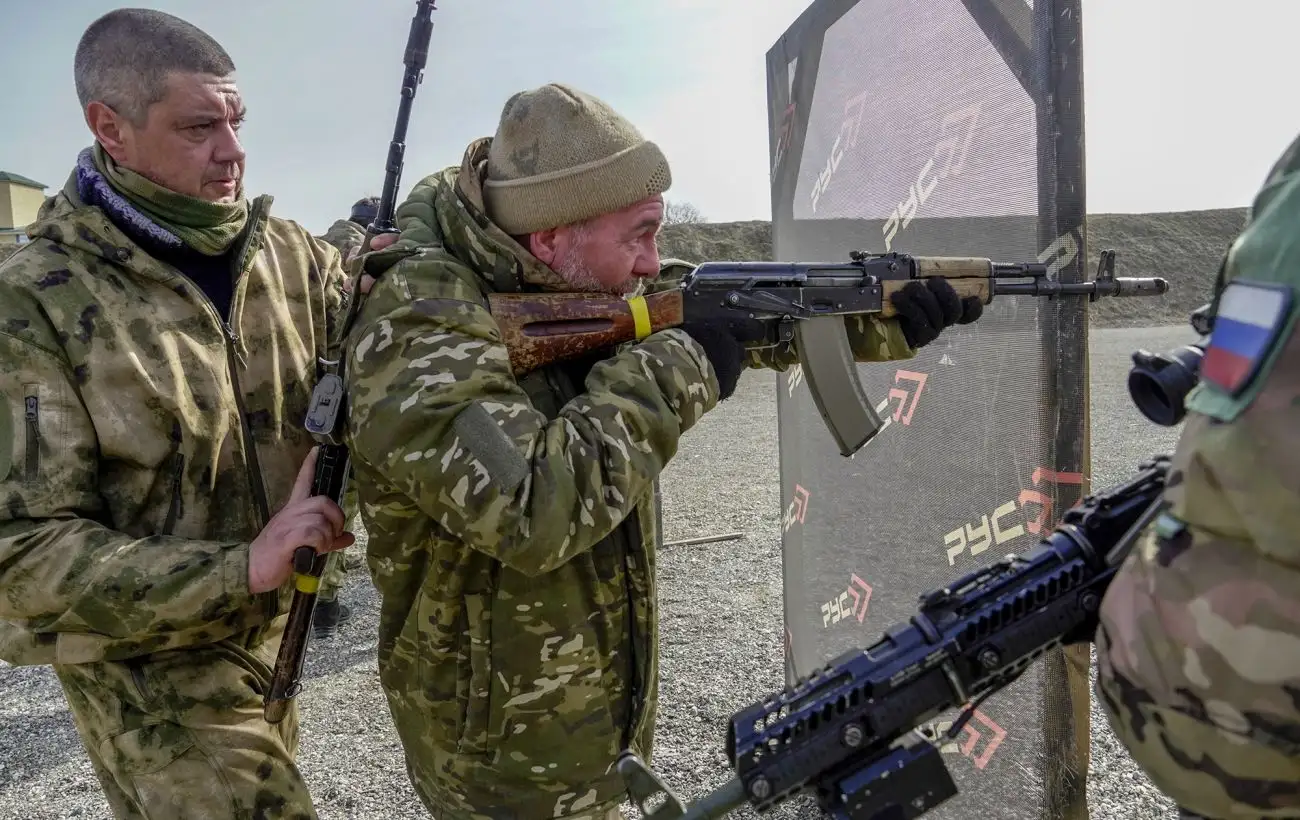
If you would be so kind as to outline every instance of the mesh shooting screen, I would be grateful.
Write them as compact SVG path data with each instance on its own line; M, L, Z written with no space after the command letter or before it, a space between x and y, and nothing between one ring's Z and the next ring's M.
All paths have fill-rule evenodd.
M1081 92L1078 36L1062 29L1078 25L1078 0L971 0L817 0L768 53L775 257L784 261L842 262L852 250L988 257L998 261L1054 261L1050 276L1078 282L1083 213ZM920 595L1008 552L1027 550L1080 495L1086 436L1083 301L999 296L976 326L951 328L911 360L857 365L860 379L888 427L850 459L840 455L797 367L778 379L788 679L804 675L842 651L875 643L887 627L908 620ZM1059 655L1031 668L1013 687L984 703L947 751L946 760L961 794L926 817L1087 817L1077 752L1087 753L1087 679L1067 673Z

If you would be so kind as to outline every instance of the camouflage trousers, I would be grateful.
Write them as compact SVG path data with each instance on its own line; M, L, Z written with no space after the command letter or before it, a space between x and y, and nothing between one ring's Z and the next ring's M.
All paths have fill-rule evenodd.
M251 641L244 635L195 649L174 650L125 661L53 666L68 700L78 731L114 815L121 820L222 820L264 818L316 820L316 812L295 761L298 731L297 704L280 725L267 724L262 715L262 697L268 686L281 632L277 629L270 640Z
M343 587L346 579L346 563L345 550L339 550L329 554L326 559L325 569L322 574L317 598L319 602L333 601L337 599L339 590ZM353 550L356 546L347 548Z

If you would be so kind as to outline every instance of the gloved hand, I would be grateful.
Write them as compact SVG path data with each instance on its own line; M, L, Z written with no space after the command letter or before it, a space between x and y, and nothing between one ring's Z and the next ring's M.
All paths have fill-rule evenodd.
M983 305L977 296L961 298L946 279L939 277L927 277L922 281L913 281L891 295L890 300L897 312L900 327L908 344L914 349L923 347L935 340L943 329L954 324L970 324L981 317Z
M716 375L720 388L719 401L725 400L731 396L744 369L745 344L760 341L763 337L763 327L757 322L742 320L727 322L704 323L700 322L686 322L679 328L687 333L703 348Z

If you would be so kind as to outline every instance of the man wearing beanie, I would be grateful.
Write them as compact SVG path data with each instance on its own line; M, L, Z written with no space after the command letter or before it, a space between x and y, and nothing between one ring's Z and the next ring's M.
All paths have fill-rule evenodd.
M661 273L656 241L671 173L663 152L604 102L570 86L551 84L509 98L494 137L473 141L460 164L422 179L397 211L398 241L366 257L366 270L378 277L347 339L349 439L374 581L382 597L378 650L379 670L415 790L439 820L617 819L626 789L612 765L625 747L650 758L657 699L657 618L654 564L659 537L656 482L687 430L733 390L746 362L746 346L727 329L688 325L515 378L486 296L499 291L636 292ZM866 319L849 323L856 353L863 362L907 358L939 332L927 322ZM929 311L945 324L976 319L980 306L922 288L900 304L911 317ZM791 363L750 351L748 365L783 367Z

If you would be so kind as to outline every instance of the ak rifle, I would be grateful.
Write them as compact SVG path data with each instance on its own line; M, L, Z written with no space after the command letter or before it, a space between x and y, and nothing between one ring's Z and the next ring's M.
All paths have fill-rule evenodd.
M686 323L718 324L737 319L757 320L765 326L766 337L758 346L793 345L815 403L843 456L852 455L877 434L884 425L858 378L844 317L859 315L895 316L890 296L911 282L933 277L946 278L960 297L978 297L984 305L1001 296L1061 297L1086 295L1092 302L1100 298L1163 295L1169 287L1164 278L1115 278L1113 250L1103 251L1095 280L1069 284L1048 279L1047 263L1000 263L984 258L914 256L900 253L873 254L854 250L848 263L704 262L685 275L677 288L629 298L586 293L490 293L489 309L501 331L516 375Z

